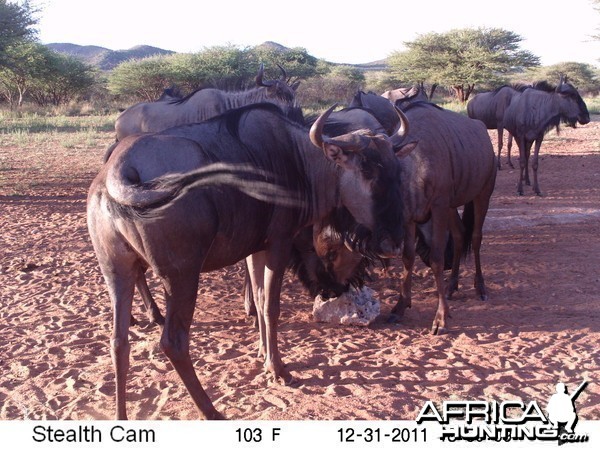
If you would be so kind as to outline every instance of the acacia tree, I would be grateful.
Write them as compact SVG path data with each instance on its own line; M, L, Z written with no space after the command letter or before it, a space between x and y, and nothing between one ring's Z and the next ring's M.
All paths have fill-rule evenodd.
M343 104L349 102L357 91L365 82L364 72L355 67L344 65L333 65L323 62L319 64L319 75L310 78L300 85L297 97L301 104L306 105L318 105L319 107L328 106L336 102Z
M111 93L125 97L129 99L133 98L142 99L146 101L152 101L159 97L164 89L170 85L174 77L167 57L163 56L152 56L145 59L125 61L114 68L109 77L108 82L108 87Z
M276 64L283 66L289 78L304 78L316 73L317 60L306 53L305 49L287 49L280 52L262 49L242 49L229 45L211 47L192 54L178 54L126 61L115 68L109 76L109 90L114 94L150 101L157 99L165 88L175 85L188 92L208 86L224 89L239 89L253 85L261 61L265 66L265 79L280 77L280 72Z
M25 1L20 4L14 3L10 3L6 0L0 0L0 67L6 67L12 60L7 57L7 49L14 44L30 39L34 36L35 31L32 27L38 22L33 16L35 12L28 1Z
M411 42L406 42L407 51L393 53L389 59L390 71L394 77L416 83L424 82L435 86L442 85L450 87L461 102L466 102L477 84L494 84L511 72L525 68L539 65L539 59L530 52L519 48L519 44L523 39L513 32L497 28L484 28L472 29L455 29L445 33L428 33Z
M8 103L11 109L21 106L27 92L38 78L42 77L48 69L47 61L50 51L44 46L35 42L26 42L15 43L5 49L4 57L6 64L0 67L0 93Z
M288 48L272 43L265 43L249 50L249 58L256 64L263 63L265 67L265 75L270 78L275 78L280 76L278 65L284 69L288 77L288 83L292 83L303 79L307 79L313 76L317 73L319 60L311 55L303 47Z
M530 69L525 73L525 77L529 80L547 80L551 82L558 83L561 77L566 76L569 82L576 86L579 92L589 94L597 94L599 90L600 86L598 82L596 70L593 66L588 64L575 62L564 62L553 65Z
M247 49L241 49L231 45L209 47L199 52L190 54L179 54L168 57L167 61L170 65L173 82L182 88L191 91L207 86L223 89L238 89L247 85L256 74L257 67L251 63Z
M94 71L92 67L73 57L50 51L46 56L46 68L34 81L29 93L29 96L41 106L45 106L50 104L56 106L67 103L72 100L85 94L96 82Z

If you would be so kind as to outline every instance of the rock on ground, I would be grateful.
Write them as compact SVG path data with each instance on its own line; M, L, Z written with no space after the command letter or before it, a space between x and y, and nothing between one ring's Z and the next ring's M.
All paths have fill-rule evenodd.
M365 286L359 290L352 289L339 297L330 299L324 299L320 294L315 298L315 302L313 308L313 316L315 321L346 325L368 326L375 320L380 313L380 302L373 295L374 291Z

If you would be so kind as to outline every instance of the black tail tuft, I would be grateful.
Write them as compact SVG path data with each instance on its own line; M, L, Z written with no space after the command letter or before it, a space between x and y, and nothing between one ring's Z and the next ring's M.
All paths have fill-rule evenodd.
M472 249L472 241L474 229L474 203L471 201L465 205L463 211L462 220L464 227L464 234L462 255L464 259L469 255Z

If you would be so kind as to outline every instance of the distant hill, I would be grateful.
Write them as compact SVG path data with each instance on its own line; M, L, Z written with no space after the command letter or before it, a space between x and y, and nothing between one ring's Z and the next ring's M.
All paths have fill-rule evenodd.
M69 55L77 58L89 64L102 70L111 70L122 62L131 59L139 59L156 55L166 55L175 53L175 52L145 45L139 45L127 50L112 50L97 46L84 46L67 43L51 43L46 46L57 52Z
M151 56L158 55L168 55L176 52L146 45L139 45L127 50L111 50L103 47L95 46L84 46L67 43L52 43L46 45L52 50L75 57L93 66L107 71L112 69L122 62L131 59L140 59ZM345 64L341 63L337 65L349 65L367 71L374 71L385 70L387 67L387 60L381 60L368 63L360 64ZM267 41L257 46L283 52L291 49L278 43L270 41Z

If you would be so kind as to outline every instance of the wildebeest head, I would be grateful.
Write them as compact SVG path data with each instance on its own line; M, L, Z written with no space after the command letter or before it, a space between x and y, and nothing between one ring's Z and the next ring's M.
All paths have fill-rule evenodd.
M271 80L264 80L264 65L261 63L256 79L257 86L263 87L267 88L270 97L279 99L290 104L294 102L295 92L298 87L298 82L288 86L287 79L287 75L284 69L278 65L281 71L281 76L279 79Z
M344 244L343 238L328 218L324 222L302 229L299 234L295 237L291 260L289 266L308 290L312 297L319 295L325 298L339 297L343 293L348 291L351 285L357 288L363 287L364 279L368 277L366 270L369 264L368 260L358 253L350 251Z
M590 122L589 112L585 103L576 88L568 82L566 77L561 77L560 83L556 88L556 92L561 96L561 115L564 121L568 126L575 127L578 121L582 125Z
M395 141L401 140L408 131L408 121L403 113L398 111L400 119L397 131L390 137L380 134L374 134L369 130L360 130L333 138L325 137L322 133L325 122L336 104L316 119L310 131L310 138L314 145L322 149L326 156L344 169L340 182L340 191L341 203L350 213L356 222L351 229L345 228L345 241L353 249L372 258L387 258L397 255L402 243L402 205L400 201L400 168L394 153Z

